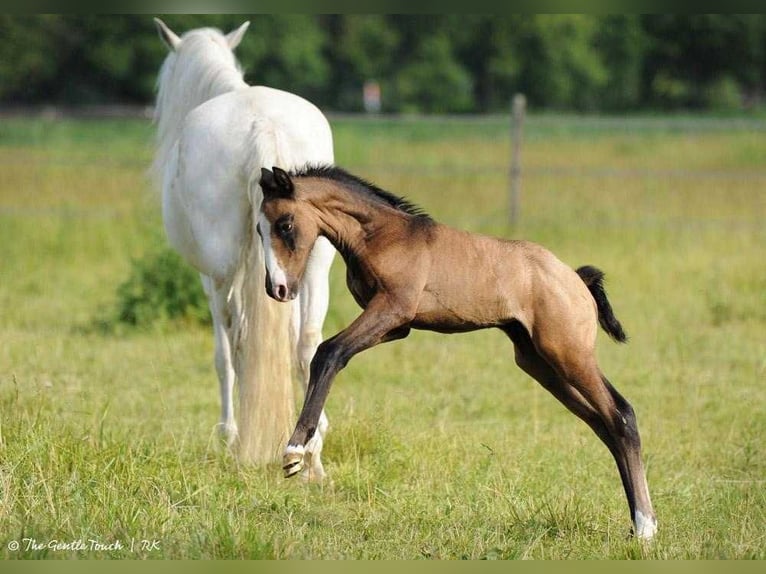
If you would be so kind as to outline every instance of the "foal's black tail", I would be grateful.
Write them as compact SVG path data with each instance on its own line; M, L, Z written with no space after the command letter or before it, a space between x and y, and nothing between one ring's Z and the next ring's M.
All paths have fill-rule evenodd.
M590 291L595 300L597 306L599 323L613 340L623 343L627 342L627 337L620 322L615 316L612 309L603 286L604 273L600 270L592 266L587 265L579 268L576 271Z

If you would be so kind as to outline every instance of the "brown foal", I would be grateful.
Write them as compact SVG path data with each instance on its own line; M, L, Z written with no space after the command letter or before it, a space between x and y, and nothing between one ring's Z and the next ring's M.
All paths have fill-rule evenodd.
M505 332L514 344L516 363L575 414L588 424L613 454L624 486L636 535L644 540L652 538L657 528L641 456L640 438L633 409L600 372L594 352L598 323L616 341L624 342L627 338L613 313L602 284L603 274L590 265L573 270L540 245L525 241L509 241L456 230L440 224L409 203L337 167L310 167L291 175L278 168L262 170L260 184L264 194L257 227L264 248L267 271L266 288L270 296L282 302L295 298L313 243L321 234L332 242L347 264L347 285L363 312L344 330L321 344L312 362L304 406L283 457L285 476L292 476L302 469L333 379L354 355L381 343L406 338L411 328L453 333L495 327Z

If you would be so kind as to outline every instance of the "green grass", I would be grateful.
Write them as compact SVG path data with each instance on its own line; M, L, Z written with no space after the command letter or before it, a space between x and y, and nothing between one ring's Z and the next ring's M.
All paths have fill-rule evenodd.
M746 558L766 558L766 299L766 143L762 131L744 126L664 121L653 129L633 119L630 129L568 118L559 126L552 118L531 116L526 127L522 219L516 230L506 228L507 160L510 150L504 119L452 122L334 120L338 163L420 204L439 220L474 231L527 238L543 243L574 266L591 262L606 271L610 298L632 341L619 347L601 335L598 354L604 370L637 411L660 533L651 546L630 540L627 508L613 461L589 430L514 366L510 344L496 331L453 336L420 333L356 357L336 381L327 403L331 426L324 457L333 482L320 488L282 479L280 469L243 467L218 449L214 432L219 407L210 333L194 324L106 333L91 326L117 305L117 288L129 275L133 260L153 251L162 236L158 201L146 176L153 127L141 121L4 121L0 126L0 557L5 558ZM345 326L358 312L344 286L341 260L334 266L326 336ZM124 548L110 551L25 549L25 537L45 546L50 540L120 542Z

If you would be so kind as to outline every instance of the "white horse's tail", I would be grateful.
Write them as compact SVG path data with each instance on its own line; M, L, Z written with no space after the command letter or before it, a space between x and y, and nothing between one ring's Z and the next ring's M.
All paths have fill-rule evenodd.
M278 135L270 126L259 126L253 132L255 141L250 142L253 158L247 169L249 176L248 190L251 206L249 229L249 239L243 249L239 272L233 286L233 296L241 295L241 310L239 336L235 338L235 358L239 380L239 403L240 459L257 465L281 460L282 451L292 431L295 419L295 400L293 378L293 362L294 354L291 327L292 304L280 303L269 298L265 289L265 270L262 246L256 235L255 227L262 197L259 181L262 166L286 165L288 150L281 150Z

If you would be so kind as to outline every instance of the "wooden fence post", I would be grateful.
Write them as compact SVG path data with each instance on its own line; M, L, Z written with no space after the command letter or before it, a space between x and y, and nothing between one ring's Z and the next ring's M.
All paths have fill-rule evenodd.
M511 131L512 150L510 170L509 201L509 223L513 228L518 224L520 213L521 169L521 158L523 126L526 110L526 97L519 93L513 96L512 104Z

